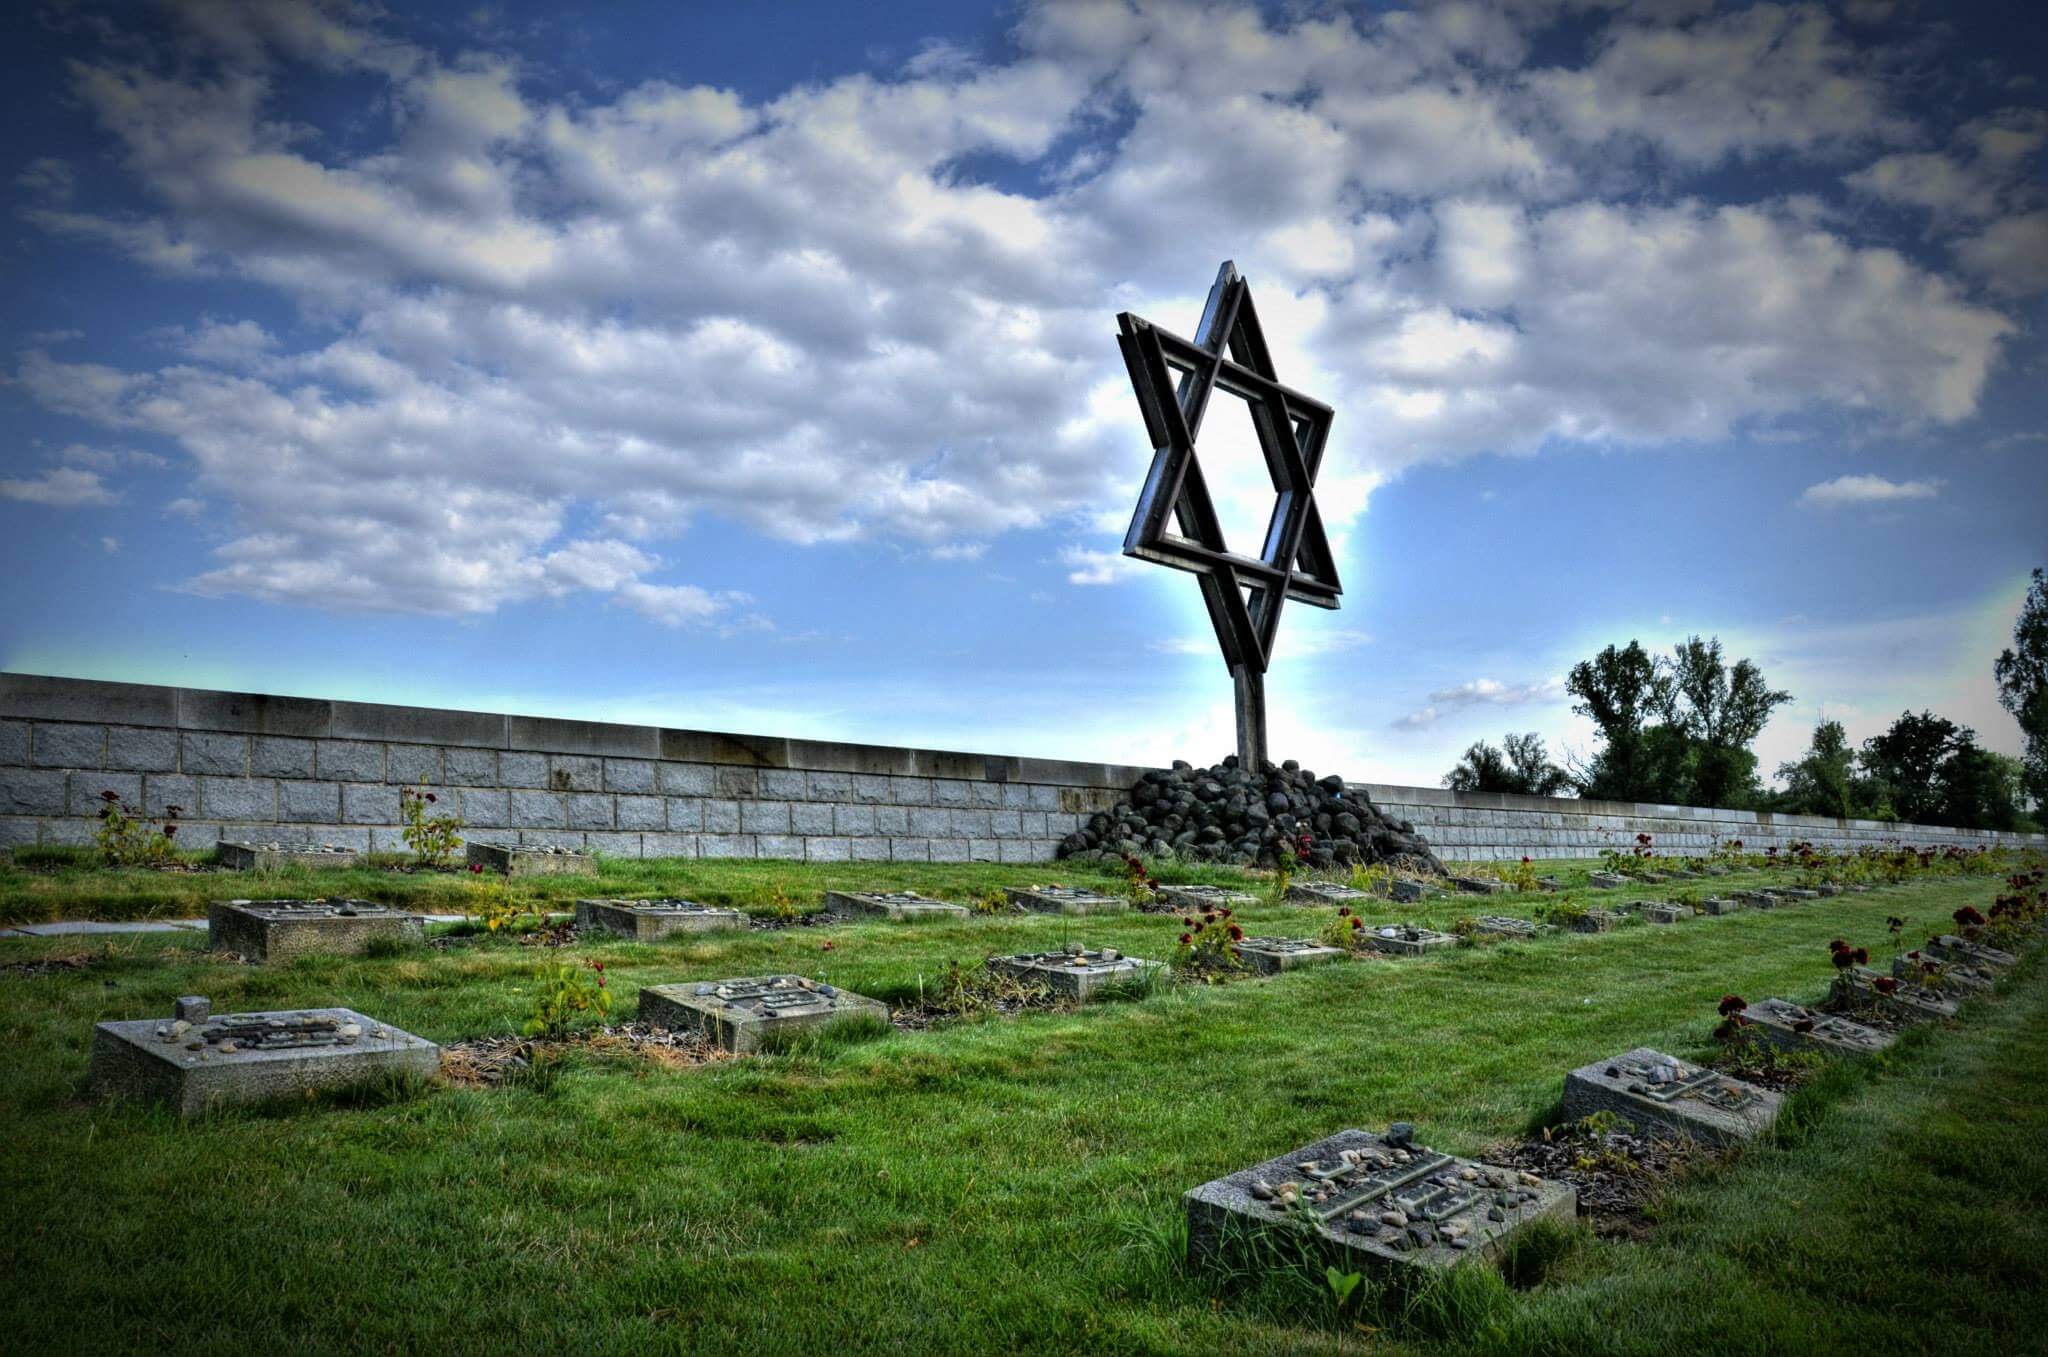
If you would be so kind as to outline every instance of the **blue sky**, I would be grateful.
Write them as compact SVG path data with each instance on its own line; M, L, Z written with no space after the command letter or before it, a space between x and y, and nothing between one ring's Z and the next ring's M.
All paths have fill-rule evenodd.
M1560 686L1568 665L1606 643L1716 633L1795 695L1760 742L1766 768L1796 754L1823 713L1864 738L1907 707L1937 709L2018 750L1989 678L2032 567L2048 557L2048 316L2048 40L2018 5L1297 5L353 6L349 4L23 5L0 17L8 228L0 238L0 552L13 583L0 616L0 665L17 670L1146 763L1226 752L1230 693L1191 579L1116 555L1149 453L1113 342L1120 309L1190 332L1219 259L1249 276L1284 379L1337 407L1320 497L1347 585L1342 611L1288 610L1269 684L1275 750L1358 778L1434 783L1472 739L1532 728L1583 754L1590 742ZM1261 475L1233 424L1203 438L1227 524L1262 519Z

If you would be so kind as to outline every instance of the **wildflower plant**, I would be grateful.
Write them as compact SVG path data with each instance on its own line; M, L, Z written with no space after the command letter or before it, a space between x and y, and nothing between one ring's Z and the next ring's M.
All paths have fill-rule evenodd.
M413 852L417 863L423 866L440 866L446 864L461 841L462 819L456 815L433 813L438 801L438 793L428 790L423 780L418 788L400 788L402 839Z
M600 1020L610 1012L611 998L603 961L591 960L580 965L567 962L555 962L542 966L539 976L541 986L533 1012L523 1027L524 1034L558 1041L567 1036L574 1020L581 1014L595 1014Z
M123 800L113 790L103 790L100 796L99 824L94 833L94 840L106 864L114 866L138 865L149 866L161 864L172 860L181 807L168 805L160 827L152 827L139 810Z
M1171 964L1176 974L1211 982L1242 971L1245 966L1237 947L1245 935L1227 907L1179 917L1183 931L1177 941Z
M1365 921L1346 906L1339 908L1335 916L1318 930L1316 940L1321 945L1350 951L1359 949Z

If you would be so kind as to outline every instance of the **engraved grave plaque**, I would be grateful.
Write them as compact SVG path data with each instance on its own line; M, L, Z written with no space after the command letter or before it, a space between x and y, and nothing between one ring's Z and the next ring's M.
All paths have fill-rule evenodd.
M1731 898L1719 897L1708 897L1698 902L1698 911L1702 914L1710 916L1722 916L1741 912L1746 908L1742 903Z
M1626 907L1650 924L1674 924L1693 915L1691 907L1671 902L1637 901Z
M1843 1017L1814 1010L1776 998L1749 1005L1742 1013L1750 1022L1745 1030L1757 1037L1789 1050L1807 1050L1847 1055L1869 1054L1884 1049L1894 1040L1891 1035Z
M1939 961L1958 962L1991 969L2007 969L2017 964L2018 958L2015 954L1985 944L1969 941L1955 934L1942 934L1929 938L1921 949L1926 955Z
M1617 912L1599 908L1588 908L1581 914L1569 920L1570 931L1581 933L1603 933L1612 931L1624 922L1626 916Z
M1563 1109L1566 1119L1576 1120L1597 1112L1613 1112L1645 1134L1692 1140L1707 1144L1730 1144L1749 1139L1768 1127L1776 1115L1781 1101L1779 1094L1731 1078L1710 1069L1682 1062L1650 1048L1637 1048L1617 1057L1580 1067L1566 1076Z
M1413 925L1368 925L1356 931L1360 945L1388 955L1401 956L1418 956L1430 951L1456 946L1459 940L1455 935Z
M284 1096L345 1088L402 1073L428 1078L439 1070L439 1048L432 1043L344 1008L211 1015L205 999L187 995L171 1020L104 1021L95 1025L89 1080L95 1096L160 1102L190 1117L215 1106L263 1101Z
M843 917L871 916L897 921L933 918L966 918L970 912L965 906L926 898L913 891L883 892L853 892L831 891L825 895L825 907L830 912Z
M1074 915L1126 912L1131 908L1130 901L1081 888L1072 888L1056 885L1036 885L1027 887L1005 887L1005 894L1012 904L1032 912Z
M1086 1002L1106 987L1142 982L1163 971L1163 963L1125 956L1115 948L1089 950L1076 943L1063 950L992 957L985 962L989 969L1023 982L1039 984L1078 1002Z
M1275 974L1284 971L1341 960L1350 955L1347 951L1321 944L1312 939L1277 937L1246 937L1237 944L1238 955L1246 964L1263 974Z
M1550 926L1514 916L1494 915L1480 915L1472 921L1472 932L1475 937L1518 940L1531 940L1551 930Z
M408 944L424 940L423 920L388 906L360 900L316 899L308 900L232 900L209 905L208 950L234 952L267 962L284 962L300 955L319 953L351 955L363 953L377 939Z
M603 931L637 941L649 942L676 935L747 927L746 916L739 910L708 907L693 901L677 899L583 899L576 901L576 924L580 930Z
M1308 1218L1331 1263L1351 1269L1402 1267L1446 1268L1491 1252L1521 1227L1542 1218L1568 1222L1576 1212L1575 1190L1519 1171L1452 1157L1412 1143L1412 1128L1397 1125L1384 1136L1348 1130L1194 1189L1183 1197L1189 1228L1189 1257L1195 1266L1229 1265L1251 1250L1253 1237L1266 1229L1290 1230Z
M640 991L639 1018L650 1026L674 1030L697 1031L724 1048L741 1054L757 1051L768 1033L803 1030L866 1015L886 1021L889 1012L883 1002L804 977L787 974L703 982L688 982L646 987Z
M333 845L308 843L293 845L272 842L263 844L223 841L217 845L217 860L223 867L233 870L271 871L286 867L296 866L314 869L346 868L355 866L360 856L356 850Z
M1259 904L1257 896L1245 891L1209 885L1184 885L1162 884L1157 893L1162 901L1179 909L1236 909Z
M1341 883L1311 880L1291 883L1283 898L1283 903L1335 907L1347 906L1356 910L1366 905L1379 903L1385 898Z
M1889 988L1877 986L1878 973L1866 967L1853 967L1835 975L1830 994L1830 1005L1852 1014L1875 1012L1904 1022L1954 1018L1960 1006L1957 998L1926 987L1883 976L1890 983Z
M472 841L465 846L468 864L510 876L561 875L596 875L596 859L592 854L551 847L480 843Z

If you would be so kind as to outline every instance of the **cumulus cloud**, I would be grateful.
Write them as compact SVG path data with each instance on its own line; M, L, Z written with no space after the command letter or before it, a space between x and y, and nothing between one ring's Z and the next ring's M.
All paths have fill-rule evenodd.
M179 361L147 369L27 353L14 377L46 409L181 449L193 480L184 502L216 504L228 538L190 588L331 608L462 614L575 591L609 598L658 622L727 625L740 606L722 578L654 584L658 570L716 575L687 551L692 524L712 515L784 544L881 538L954 560L1007 531L1119 516L1147 461L1104 318L1123 308L1190 331L1217 259L1235 255L1252 278L1283 378L1340 408L1318 500L1339 547L1376 485L1413 463L1576 440L1620 446L1722 437L1742 424L1825 407L1909 423L1968 418L2016 325L1939 274L1785 199L1734 207L1640 188L1736 157L1886 147L1904 132L1879 72L1816 9L1767 6L1660 25L1639 14L1613 21L1584 62L1524 73L1530 32L1514 11L1470 5L1276 20L1248 7L1054 2L1028 6L1001 61L930 48L902 66L756 96L659 80L573 99L542 96L503 52L437 55L373 12L278 1L174 6L175 61L122 42L75 68L76 92L150 210L117 216L88 210L60 172L36 161L32 224L106 245L152 267L264 287L322 322L321 341L294 345L248 316L209 316L167 337ZM346 76L376 95L358 136L322 139L280 118L278 91L309 71ZM1988 219L1968 260L2020 277L2035 247L2023 228ZM1226 511L1261 519L1272 493L1256 466L1214 478ZM1073 584L1123 579L1121 556L1078 544L1060 554ZM1969 143L1976 158L2022 155L2003 122ZM1640 180L1618 143L1645 149L1662 167ZM961 168L988 159L1026 170L996 181Z
M109 505L118 502L119 495L105 484L99 472L72 466L50 468L36 476L0 480L0 497L56 508L73 508Z
M1798 504L1807 508L1830 509L1932 499L1938 496L1945 482L1939 478L1893 481L1875 474L1847 474L1807 487L1798 498Z
M1431 692L1428 696L1428 704L1393 722L1395 729L1410 730L1427 729L1452 712L1475 706L1524 706L1534 704L1561 702L1566 694L1564 678L1554 676L1540 681L1523 684L1508 684L1489 678L1482 678Z

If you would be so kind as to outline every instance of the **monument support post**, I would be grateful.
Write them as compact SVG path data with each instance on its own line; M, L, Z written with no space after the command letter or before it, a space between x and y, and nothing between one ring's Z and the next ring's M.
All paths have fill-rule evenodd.
M1232 667L1235 689L1237 744L1240 766L1256 774L1267 760L1267 737L1264 674L1253 666L1241 663Z

